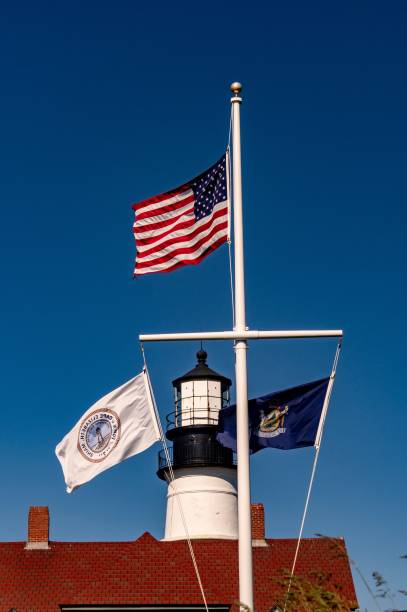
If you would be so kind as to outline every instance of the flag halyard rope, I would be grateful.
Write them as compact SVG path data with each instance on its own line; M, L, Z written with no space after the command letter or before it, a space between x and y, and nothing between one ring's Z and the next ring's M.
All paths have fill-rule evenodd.
M233 198L232 197L232 183L230 179L232 175L231 154L231 147L232 117L232 111L230 116L228 140L226 156L226 172L228 196L229 207L228 218L228 237L227 241L228 245L229 272L231 296L232 318L232 328L235 329L235 310L234 289L233 276L232 253L231 227L232 205Z
M235 316L234 295L233 281L232 260L231 245L231 241L228 241L228 247L229 255L228 253L229 263L229 269L230 283L231 295L232 317L232 324L234 330L235 328Z
M168 485L171 485L173 489L180 513L183 526L187 540L188 547L191 557L206 612L209 612L209 610L200 574L190 536L185 516L182 505L181 497L178 493L176 486L175 477L172 466L168 447L162 426L150 378L145 355L144 344L140 343L144 365L154 409L160 433L160 440L163 446L165 456L169 473L164 472Z
M305 521L307 514L313 485L319 456L325 421L328 409L334 381L342 344L342 339L339 339L330 376L330 380L327 389L317 434L315 444L315 454L309 483L299 533L294 557L288 586L284 604L283 612L286 612L287 605L295 570L302 538Z

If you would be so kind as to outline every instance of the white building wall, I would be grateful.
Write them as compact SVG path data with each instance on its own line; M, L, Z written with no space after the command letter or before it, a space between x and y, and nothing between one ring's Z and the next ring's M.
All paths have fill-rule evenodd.
M168 485L166 523L164 540L174 540L187 539L176 494L181 503L190 538L205 538L238 539L237 510L237 478L236 469L230 468L209 467L203 468L192 467L174 470L175 482Z

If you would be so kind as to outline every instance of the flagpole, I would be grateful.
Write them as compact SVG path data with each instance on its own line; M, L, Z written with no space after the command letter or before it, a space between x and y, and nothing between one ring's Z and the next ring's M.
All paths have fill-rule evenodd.
M235 342L235 353L237 424L237 454L238 464L237 469L238 491L238 531L239 539L238 543L239 561L239 597L241 608L253 611L252 541L251 525L249 453L248 418L247 374L247 340L240 339ZM235 269L235 332L240 333L246 332L243 231L242 190L241 165L240 117L240 106L242 99L239 95L242 88L240 83L234 82L230 88L234 95L231 99L232 108L233 180L234 241Z

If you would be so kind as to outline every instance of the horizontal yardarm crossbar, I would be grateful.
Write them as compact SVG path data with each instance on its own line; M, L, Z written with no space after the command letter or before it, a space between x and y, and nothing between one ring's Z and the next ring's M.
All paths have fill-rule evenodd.
M143 342L166 341L222 340L246 340L269 339L290 339L313 338L340 338L344 335L342 330L303 330L271 331L247 330L239 332L235 331L207 332L168 333L160 334L139 334L139 340Z

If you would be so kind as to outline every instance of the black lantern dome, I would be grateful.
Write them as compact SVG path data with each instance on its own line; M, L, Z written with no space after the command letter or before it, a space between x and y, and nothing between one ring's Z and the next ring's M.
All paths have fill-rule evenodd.
M173 380L172 383L175 388L179 388L182 382L185 381L198 379L216 380L220 381L224 389L229 389L232 384L232 381L208 367L207 362L207 352L201 348L196 354L197 360L197 365L191 370L185 374Z

